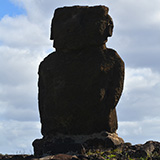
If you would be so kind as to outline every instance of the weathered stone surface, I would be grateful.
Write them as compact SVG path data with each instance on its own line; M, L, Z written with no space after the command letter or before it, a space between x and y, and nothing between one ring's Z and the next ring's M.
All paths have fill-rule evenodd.
M82 49L89 46L99 46L103 44L107 41L107 37L111 36L112 35L113 23L111 18L108 14L108 8L104 6L86 7L79 6L76 6L72 7L68 7L60 8L56 9L52 22L51 31L51 39L54 40L54 47L58 50L65 50Z
M149 141L144 144L134 145L129 144L131 143L124 143L120 145L116 146L113 147L105 150L103 149L94 150L94 149L89 151L82 155L83 154L68 153L70 154L59 154L47 156L47 155L39 157L38 157L31 155L4 155L0 154L0 159L7 160L52 160L96 160L112 159L123 160L127 160L132 158L134 160L142 159L153 160L159 160L160 158L160 142L153 141Z
M56 154L58 155L53 155L47 156L40 158L35 158L31 160L76 160L77 159L78 160L77 156L75 156L64 154Z
M160 143L156 141L148 141L144 144L141 144L133 145L126 143L122 144L117 146L116 150L121 150L119 151L123 154L121 155L125 155L131 158L140 158L155 159L153 158L157 159L158 158L159 160L160 152Z
M84 153L84 149L85 150L82 144L80 143L75 142L73 139L69 138L64 138L58 137L48 138L49 137L42 139L38 139L33 142L34 149L34 153L36 156L49 155L54 155L60 153L75 153L80 154ZM44 147L39 147L39 146L43 146Z
M64 135L60 134L55 136L45 137L42 139L38 139L33 142L34 149L34 153L36 156L47 155L52 155L60 153L70 153L83 154L87 151L91 149L97 149L114 148L119 145L123 144L124 142L122 138L118 137L119 136L115 133L101 132L102 133L98 133L87 135Z
M38 84L39 90L39 107L43 139L35 141L33 144L35 152L38 155L46 154L50 152L49 154L62 153L72 151L76 148L80 153L83 146L92 148L91 143L97 143L103 146L104 139L89 138L80 142L72 138L74 136L83 135L87 137L96 133L107 132L115 134L118 127L117 123L116 106L123 90L124 72L124 63L115 50L106 48L105 43L108 37L112 35L113 25L112 19L108 14L108 8L104 6L86 7L75 6L73 7L66 7L57 9L55 12L51 27L51 37L54 41L54 46L57 52L53 52L42 61L39 67L39 80ZM123 140L119 138L110 138L107 134L107 139L105 136L105 147L109 146L123 143ZM60 134L74 140L73 142L61 142L59 143L55 142L55 137L60 139Z
M110 49L104 49L101 47L93 47L91 48L85 48L82 50L70 51L69 53L61 52L56 52L51 54L41 63L39 71L39 106L41 118L42 128L42 134L45 136L51 134L55 135L56 133L71 134L90 134L100 132L102 131L115 132L117 128L117 121L116 112L115 108L117 104L121 94L123 86L123 62L115 51Z

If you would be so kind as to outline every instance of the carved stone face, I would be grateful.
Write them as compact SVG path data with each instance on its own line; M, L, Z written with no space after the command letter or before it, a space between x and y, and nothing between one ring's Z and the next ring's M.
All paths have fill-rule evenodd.
M90 46L99 46L107 42L107 38L112 36L113 28L113 23L112 19L108 14L108 8L104 6L88 7L75 6L73 7L68 7L60 8L55 11L54 17L52 21L51 30L51 40L54 40L54 47L57 49L67 49L71 50L78 49Z
M113 32L113 29L114 27L112 18L108 15L108 33L107 37L111 37Z

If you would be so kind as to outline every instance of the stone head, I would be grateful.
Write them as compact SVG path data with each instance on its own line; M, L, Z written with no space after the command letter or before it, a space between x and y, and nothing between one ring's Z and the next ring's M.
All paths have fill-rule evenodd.
M51 35L50 39L55 41L54 42L54 47L57 49L61 50L65 49L70 50L80 49L86 47L99 46L104 44L107 42L107 38L112 36L113 28L113 22L111 17L109 16L108 11L109 11L108 7L102 6L96 6L92 7L84 6L74 6L72 7L65 7L56 9L52 20L51 29Z

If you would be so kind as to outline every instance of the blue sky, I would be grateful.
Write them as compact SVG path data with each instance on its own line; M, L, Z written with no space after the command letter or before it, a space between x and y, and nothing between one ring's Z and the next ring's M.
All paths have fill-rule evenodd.
M7 0L0 0L0 76L0 145L0 153L16 154L17 152L26 153L33 153L32 142L35 139L41 137L37 98L38 90L37 85L38 77L37 73L39 64L49 53L55 49L51 47L53 42L49 40L50 32L50 25L54 10L58 7L77 5L105 5L109 7L109 13L113 19L115 25L113 35L107 43L107 47L115 49L124 61L126 69L125 72L125 82L123 94L117 106L117 110L119 127L117 133L126 141L134 144L139 143L144 143L148 140L160 141L160 103L159 99L160 95L160 65L159 61L160 57L160 13L159 8L160 4L159 0L148 1L144 0L119 0L115 1L107 0L83 0L60 0L56 1L52 0L12 0L11 2Z
M12 1L8 0L0 0L0 19L6 15L14 17L12 16L16 16L20 14L26 14L25 10L21 7L17 5L15 5Z

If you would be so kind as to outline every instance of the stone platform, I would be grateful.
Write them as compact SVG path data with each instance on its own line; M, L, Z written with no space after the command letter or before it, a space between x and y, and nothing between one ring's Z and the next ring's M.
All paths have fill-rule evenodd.
M105 6L95 6L91 7L85 6L73 6L71 7L64 7L56 9L52 20L51 29L51 40L55 40L53 46L55 47L56 51L48 55L40 64L38 74L39 74L38 87L39 89L38 98L41 126L42 139L38 139L33 142L34 152L36 156L49 155L63 153L77 153L81 154L90 149L104 149L122 144L124 141L116 133L118 126L116 110L116 106L122 94L124 79L124 62L115 50L106 47L105 43L107 42L108 38L112 36L113 27L114 27L112 19L108 13L109 9Z
M45 137L41 139L38 139L33 142L34 150L35 155L38 156L47 155L51 155L61 153L68 153L83 154L87 151L91 149L102 149L104 150L108 148L114 148L114 147L123 143L124 143L123 139L119 137L118 136L116 133L100 132L102 133L97 133L89 135L64 135L60 134L55 136Z

